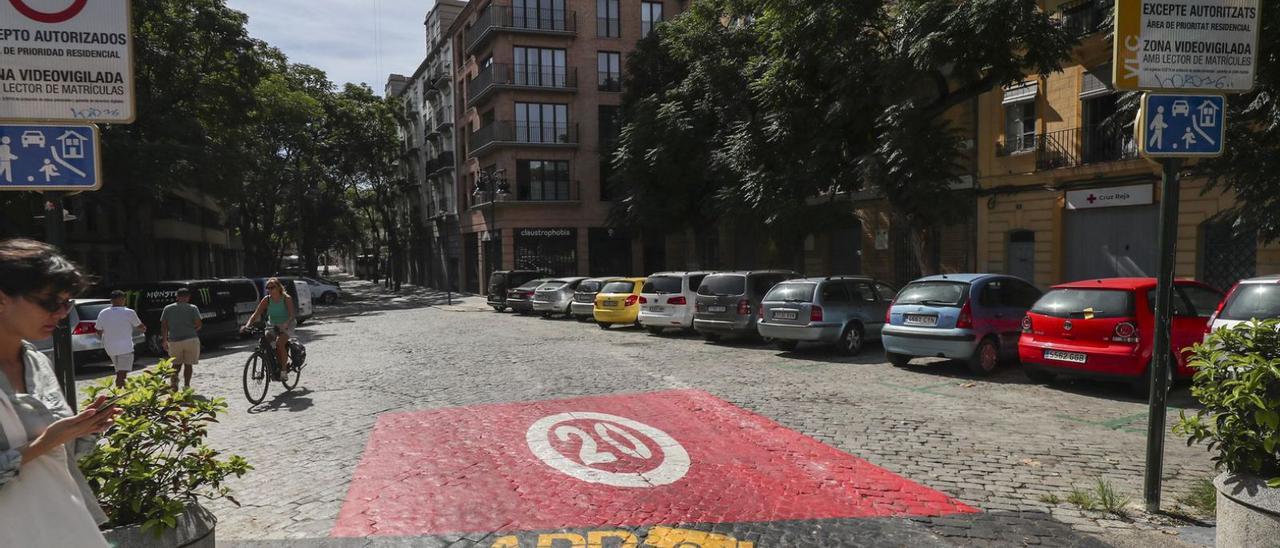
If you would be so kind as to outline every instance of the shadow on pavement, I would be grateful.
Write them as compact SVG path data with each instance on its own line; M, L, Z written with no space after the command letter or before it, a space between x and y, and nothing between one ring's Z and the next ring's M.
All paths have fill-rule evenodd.
M313 391L305 388L297 388L295 390L279 393L273 398L263 403L248 409L248 414L256 414L281 411L296 412L304 411L314 406L313 400L306 396Z

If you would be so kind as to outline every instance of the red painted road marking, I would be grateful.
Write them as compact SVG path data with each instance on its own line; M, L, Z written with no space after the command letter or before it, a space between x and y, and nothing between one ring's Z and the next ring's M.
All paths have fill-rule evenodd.
M468 407L382 415L377 423L331 535L339 537L378 535L404 536L687 523L755 522L805 519L943 515L978 511L962 503L700 391L674 391Z

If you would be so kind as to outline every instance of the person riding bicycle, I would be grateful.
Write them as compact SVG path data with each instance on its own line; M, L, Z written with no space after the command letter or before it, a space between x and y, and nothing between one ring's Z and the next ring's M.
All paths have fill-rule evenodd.
M247 330L259 320L265 314L268 326L276 331L276 344L277 362L280 366L279 370L281 379L287 377L290 369L288 343L293 336L293 332L296 325L296 309L292 297L286 293L281 282L275 277L266 280L265 286L267 293L259 303L255 311L242 330Z

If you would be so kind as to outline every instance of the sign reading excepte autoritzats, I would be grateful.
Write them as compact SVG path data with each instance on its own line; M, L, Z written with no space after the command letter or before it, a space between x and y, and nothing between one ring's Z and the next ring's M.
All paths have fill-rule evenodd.
M1113 56L1113 81L1115 89L1124 90L1243 92L1253 88L1260 21L1260 0L1122 0L1115 3L1115 34Z
M0 0L0 67L0 119L27 121L66 121L116 123L131 123L135 117L130 0Z

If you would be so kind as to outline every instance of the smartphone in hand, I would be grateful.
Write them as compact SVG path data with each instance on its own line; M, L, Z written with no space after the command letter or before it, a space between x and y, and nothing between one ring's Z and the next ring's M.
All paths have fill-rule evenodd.
M108 409L117 403L121 400L130 394L126 392L117 395L106 400L101 404L96 407L96 409L103 410Z

